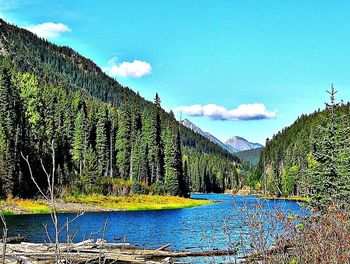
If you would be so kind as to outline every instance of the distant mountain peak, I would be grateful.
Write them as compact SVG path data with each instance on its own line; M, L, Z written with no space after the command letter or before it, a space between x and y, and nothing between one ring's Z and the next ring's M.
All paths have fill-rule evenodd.
M211 134L202 130L201 128L197 126L189 120L187 119L185 119L180 121L181 124L195 132L201 135L222 148L231 153L236 152L231 149L233 148L225 144Z
M233 148L238 150L239 151L247 150L252 149L263 147L263 145L256 143L250 142L244 138L239 136L233 136L224 143L228 145L229 145Z
M254 143L250 142L244 138L239 136L234 136L228 140L224 143L211 134L202 130L201 128L197 126L189 120L185 119L180 121L180 123L195 132L201 135L219 146L224 149L231 153L235 153L240 151L258 148L262 147L262 145L258 143Z

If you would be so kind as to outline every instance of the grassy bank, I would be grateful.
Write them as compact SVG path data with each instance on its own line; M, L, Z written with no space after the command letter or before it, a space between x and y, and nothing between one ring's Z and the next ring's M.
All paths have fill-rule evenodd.
M283 197L271 196L266 196L262 195L264 196L260 196L261 198L269 200L284 200L289 201L304 202L308 203L312 200L311 199L310 197L296 196Z
M126 211L149 210L155 210L176 209L187 208L204 205L212 203L212 201L169 196L147 195L115 196L106 196L94 194L95 195L89 195L69 196L63 199L57 200L57 208L59 212L76 212L81 210L88 212L92 211L96 212L101 211ZM34 200L26 199L13 198L0 201L0 210L6 215L29 214L38 214L49 213L50 209L44 200Z

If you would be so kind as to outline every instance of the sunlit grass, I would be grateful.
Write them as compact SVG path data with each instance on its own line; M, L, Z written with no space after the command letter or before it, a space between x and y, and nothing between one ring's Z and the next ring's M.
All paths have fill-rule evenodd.
M39 200L18 199L17 199L14 199L14 204L32 213L38 214L43 213L48 213L50 212L50 208L41 201Z
M65 202L80 203L90 205L94 205L109 209L116 210L126 210L130 211L143 210L158 210L173 209L188 208L212 203L212 201L186 198L171 196L145 195L118 196L106 196L95 194L91 195L87 195L71 196L65 198Z
M43 201L39 200L23 199L10 197L5 200L0 200L0 206L4 208L0 211L5 215L9 215L21 213L34 214L50 213L50 209ZM16 208L12 210L11 211L12 208Z

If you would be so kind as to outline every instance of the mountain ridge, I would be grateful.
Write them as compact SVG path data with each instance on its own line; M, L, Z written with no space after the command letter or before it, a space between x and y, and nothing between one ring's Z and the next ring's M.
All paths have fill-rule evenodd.
M226 145L230 145L231 146L239 151L254 149L263 147L263 145L256 143L250 142L244 138L239 136L234 136L230 138L225 142Z
M253 143L240 136L234 136L229 139L225 142L223 142L208 132L204 131L199 127L187 119L185 119L180 121L181 124L192 130L205 137L212 142L216 144L222 148L233 154L242 151L259 148L263 147L264 146L258 143Z

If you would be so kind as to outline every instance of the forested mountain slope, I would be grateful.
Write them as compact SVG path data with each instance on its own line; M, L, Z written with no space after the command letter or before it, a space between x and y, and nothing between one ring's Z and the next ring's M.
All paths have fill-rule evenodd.
M255 148L241 151L234 153L241 161L248 162L254 165L258 164L260 157L261 152L263 149L263 147L258 147L260 148Z
M314 183L315 179L312 178L313 170L317 169L324 162L321 160L317 161L318 154L319 150L318 145L325 147L349 142L350 135L346 132L350 122L350 103L335 106L335 112L338 122L330 121L330 111L326 109L322 111L318 110L312 114L300 116L291 126L284 129L275 135L271 140L267 140L265 148L262 151L255 180L266 186L269 193L279 195L303 195L310 196L315 190L311 187ZM349 159L349 149L344 147L342 153L347 153ZM335 163L346 164L346 158L342 161L335 161ZM334 137L334 143L329 143L327 137L331 138ZM332 149L332 155L336 155L338 150ZM318 178L323 177L324 173L321 173ZM332 124L336 128L329 128Z
M161 107L160 97L156 95L154 102L146 101L138 94L104 74L99 67L90 60L83 57L68 47L60 47L40 38L25 30L9 24L0 19L0 49L1 65L0 78L0 180L2 197L10 194L25 196L35 195L26 165L19 154L28 155L33 165L34 174L39 178L40 183L45 184L45 177L40 164L42 158L46 167L51 167L51 143L54 142L58 182L61 190L84 192L104 192L109 193L148 192L167 193L177 195L186 195L188 190L201 191L222 190L235 187L236 167L238 161L229 153L200 135L181 125L176 121L172 113L166 113ZM223 168L232 168L233 172L223 176L217 174ZM201 160L204 171L193 168L197 159ZM199 179L203 184L192 184L193 179ZM192 154L183 156L183 152Z

